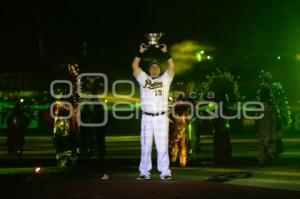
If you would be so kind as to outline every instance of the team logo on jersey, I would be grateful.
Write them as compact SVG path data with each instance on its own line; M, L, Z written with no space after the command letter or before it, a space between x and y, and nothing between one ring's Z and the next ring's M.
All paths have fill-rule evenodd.
M145 85L142 87L145 88L154 89L163 87L163 83L161 82L153 82L149 79L148 78L145 82Z

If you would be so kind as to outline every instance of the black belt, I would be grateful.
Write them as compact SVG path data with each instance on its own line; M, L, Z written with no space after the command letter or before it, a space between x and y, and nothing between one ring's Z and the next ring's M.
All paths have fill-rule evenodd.
M143 114L151 116L157 116L165 114L165 112L154 113L144 112L143 113Z

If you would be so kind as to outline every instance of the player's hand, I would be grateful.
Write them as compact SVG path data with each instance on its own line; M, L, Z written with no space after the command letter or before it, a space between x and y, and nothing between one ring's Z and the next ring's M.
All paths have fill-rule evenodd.
M169 50L167 50L167 45L165 44L161 44L162 47L161 50L164 54L165 53Z
M143 44L140 44L140 47L139 52L142 53L144 53L147 49L148 51L148 48L146 44L145 43L141 43Z

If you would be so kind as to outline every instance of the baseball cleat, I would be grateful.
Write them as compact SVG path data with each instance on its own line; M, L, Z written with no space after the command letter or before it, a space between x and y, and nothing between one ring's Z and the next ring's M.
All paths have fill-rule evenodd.
M136 179L139 180L143 180L141 181L146 180L150 180L150 176L142 175L141 175Z
M165 181L169 180L172 180L172 177L169 175L162 175L164 176L160 176L161 180L167 180Z

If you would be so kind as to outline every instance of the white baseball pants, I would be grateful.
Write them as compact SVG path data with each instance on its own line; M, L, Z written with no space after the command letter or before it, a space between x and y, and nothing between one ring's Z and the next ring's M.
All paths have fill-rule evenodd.
M151 157L153 138L154 137L157 153L157 168L160 173L161 171L161 175L171 175L171 172L169 168L169 163L170 165L169 158L168 148L169 134L169 120L166 114L161 115L157 116L151 116L143 114L141 122L141 159L139 169L141 175L150 176L150 172L152 168L152 161Z

